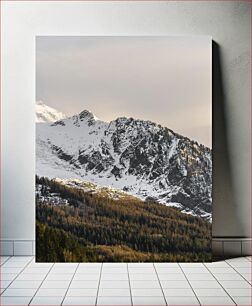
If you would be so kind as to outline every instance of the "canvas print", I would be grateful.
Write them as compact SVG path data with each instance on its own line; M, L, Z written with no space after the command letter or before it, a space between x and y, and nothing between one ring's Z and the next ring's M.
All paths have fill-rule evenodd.
M142 37L56 36L41 36L36 38L36 184L35 188L36 206L36 261L41 262L144 262L211 261L212 185L212 159L211 70L212 42L209 36L170 36Z

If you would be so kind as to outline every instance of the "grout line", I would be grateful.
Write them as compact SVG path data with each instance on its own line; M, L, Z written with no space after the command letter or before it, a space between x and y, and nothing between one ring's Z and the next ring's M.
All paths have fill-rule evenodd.
M7 257L9 258L0 264L0 270L2 268L5 263L9 261L12 257L15 257L13 256L6 256ZM6 257L4 256L2 256L2 257Z
M10 260L10 258L14 257L13 256L9 256L7 260L2 263L1 262L0 269L0 285L1 287L2 278L1 280L2 271L1 270L3 266L6 262ZM0 304L1 306L1 301L2 295L7 288L9 287L11 283L1 292L0 293ZM3 255L2 257L4 257Z
M220 282L211 271L204 263L203 264L206 268L211 274L219 284L223 290L224 290L234 303L236 306L237 304L233 298L222 285Z
M24 267L24 268L21 269L21 270L16 276L4 290L0 295L2 298L2 294L6 291L6 289L10 288L9 287L17 278L25 269L30 263L33 259L33 258L29 261L28 262ZM14 257L13 255L12 257Z
M101 279L103 266L103 263L102 263L100 271L100 275L98 283L97 293L96 298L95 305L97 305L98 299L99 290L100 286Z
M251 260L246 256L243 257L247 260L249 260L247 261L251 263Z
M46 274L44 278L42 279L41 283L35 292L33 296L28 304L29 306L31 303L38 291L41 287L46 278L52 269L55 263L53 263L49 270ZM34 257L35 259L35 256Z
M76 268L70 281L67 289L64 296L62 301L61 304L62 306L63 304L63 303L66 297L67 293L69 290L71 284L75 275L80 264L79 262Z
M161 282L159 278L159 276L154 263L153 264L153 265L157 278L162 292L166 305L168 305L168 303L165 296L163 288L161 284Z
M131 301L131 305L133 305L133 300L131 288L130 278L129 271L128 263L126 264L127 266L128 278L129 286Z
M237 269L236 271L236 267L235 269L231 264L230 265L228 261L224 261L234 270L234 272L238 274L251 286L252 286L248 280L244 277L243 276Z
M200 306L201 304L201 303L197 295L194 290L194 289L191 284L189 280L186 275L186 274L180 264L179 262L178 265L180 268L186 279L189 284L189 285L193 292L195 296L199 303Z

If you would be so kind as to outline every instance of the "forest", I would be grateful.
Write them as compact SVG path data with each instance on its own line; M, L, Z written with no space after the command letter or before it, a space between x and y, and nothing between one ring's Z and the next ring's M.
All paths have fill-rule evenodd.
M48 178L36 176L36 201L36 261L41 262L138 262L193 261L211 261L211 224L201 218L182 213L175 208L168 207L150 200L147 202L131 197L116 200L103 194L86 192L78 188L70 187ZM49 199L57 198L57 204Z

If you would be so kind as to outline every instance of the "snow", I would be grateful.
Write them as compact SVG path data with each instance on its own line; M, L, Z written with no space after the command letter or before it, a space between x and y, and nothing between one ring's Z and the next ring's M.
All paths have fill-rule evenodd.
M129 159L125 158L122 162L122 154L127 148L132 147L132 139L136 136L140 143L143 135L155 134L160 129L153 123L134 120L135 126L129 119L122 117L110 122L101 121L88 111L84 111L77 115L67 118L61 113L54 110L54 115L59 114L60 122L38 122L36 125L36 175L52 178L58 178L67 180L67 184L74 183L86 187L88 183L97 185L96 189L106 188L111 190L112 193L125 190L129 194L144 200L148 197L157 199L159 203L178 208L189 214L195 214L190 210L183 210L183 204L171 202L171 196L181 191L181 186L176 186L169 184L166 173L161 174L156 178L151 180L143 171L142 175L128 174L129 164ZM100 173L94 170L87 169L86 164L81 165L78 159L80 155L90 156L95 152L99 152L102 159L108 156L102 152L105 147L108 152L112 160L104 170ZM167 164L169 164L170 159L178 154L177 148L180 140L173 134L169 132L171 139L171 143L167 151L167 147L162 147L162 152L168 151L167 158ZM127 131L120 136L118 146L119 152L116 152L113 146L113 141L114 133L120 131L121 127L123 130L127 121ZM48 107L52 113L52 108L51 108L40 102L37 106L45 116L45 118L52 118L47 114ZM58 157L56 152L59 148L75 162L70 162ZM121 174L120 178L115 177L111 172L114 165L121 169ZM187 175L187 171L183 164L178 160L181 172L185 178ZM149 161L153 164L158 161L158 156L150 156ZM202 211L201 215L209 219L212 215ZM211 165L211 153L206 156ZM210 191L211 189L209 186L209 197L211 197ZM144 153L142 147L139 152ZM99 159L95 167L99 166Z
M66 118L66 117L67 116L53 108L48 106L41 101L37 101L35 108L36 112L36 123L41 122L52 122L60 120Z

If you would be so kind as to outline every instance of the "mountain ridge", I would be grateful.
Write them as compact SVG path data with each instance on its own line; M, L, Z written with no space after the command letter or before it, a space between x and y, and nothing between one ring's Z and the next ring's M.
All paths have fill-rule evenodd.
M210 220L211 216L212 168L211 149L177 133L167 128L150 121L121 117L106 123L98 119L89 111L83 110L79 114L50 123L37 123L37 167L36 174L44 176L71 179L80 179L92 182L99 185L110 186L127 192L142 199L153 199L163 204L180 207L181 211L197 215Z

